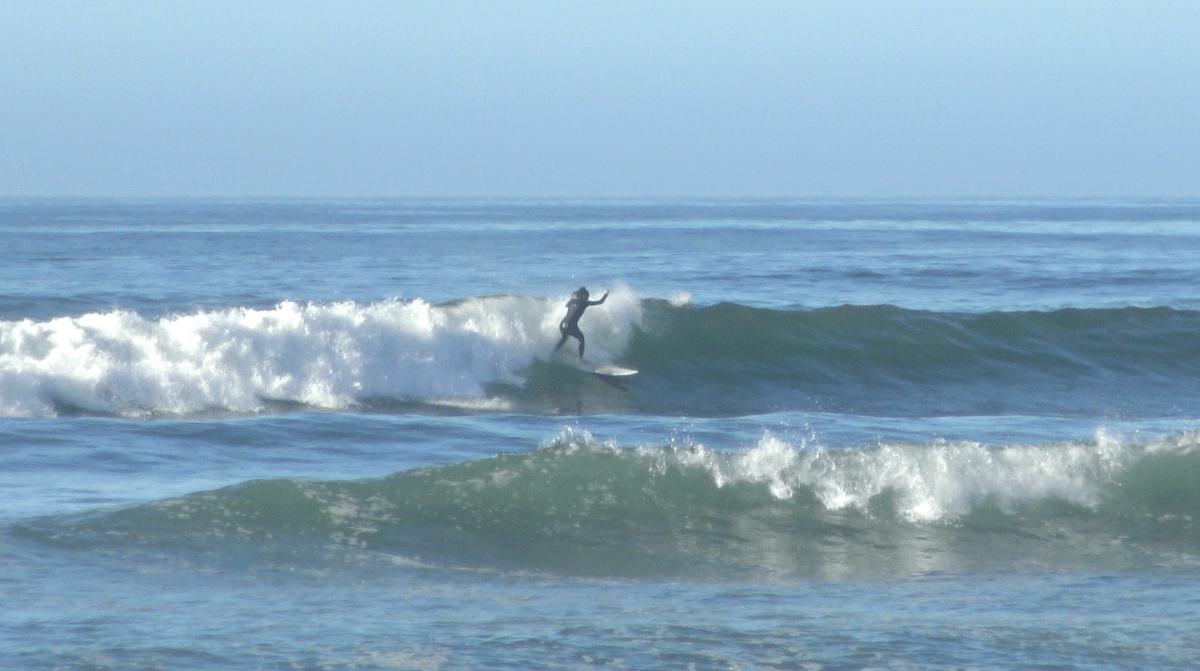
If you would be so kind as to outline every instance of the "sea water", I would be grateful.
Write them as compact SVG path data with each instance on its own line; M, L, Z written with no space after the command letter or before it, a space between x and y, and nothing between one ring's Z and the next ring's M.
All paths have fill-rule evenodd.
M0 669L407 669L564 668L694 669L1197 669L1200 654L1200 201L184 201L6 200L0 212ZM583 315L587 360L639 369L626 380L597 377L570 365L576 343L551 356L569 294L581 285L608 299Z

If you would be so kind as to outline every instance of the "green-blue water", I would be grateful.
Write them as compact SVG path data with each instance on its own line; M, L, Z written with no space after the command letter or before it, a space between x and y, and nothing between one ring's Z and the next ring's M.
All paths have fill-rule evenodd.
M0 272L0 668L422 668L965 668L1194 669L1200 661L1200 304L1200 204L1192 201L425 202L3 201L0 230L8 251ZM629 380L598 379L551 355L569 293L582 284L611 296L581 319L589 360L638 368Z

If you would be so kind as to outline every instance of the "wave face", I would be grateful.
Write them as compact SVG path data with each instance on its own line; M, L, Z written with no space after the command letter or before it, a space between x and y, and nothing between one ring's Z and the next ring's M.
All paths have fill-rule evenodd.
M696 445L623 448L571 431L535 451L404 472L366 481L263 480L114 511L40 520L17 527L19 534L59 546L176 552L203 558L307 564L370 557L404 565L628 576L665 575L694 577L754 573L768 575L881 576L1019 566L1048 568L1162 566L1200 553L1200 503L1194 483L1200 475L1200 432L1141 445L1100 434L1093 441L991 448L972 443L882 444L863 450L827 451L788 443L768 434L744 453L715 452Z
M891 416L994 415L1016 414L1075 416L1189 416L1200 403L1200 387L1194 383L1200 370L1200 313L1163 308L1067 309L1050 312L940 313L907 310L889 306L847 306L807 311L767 310L726 303L702 308L678 307L658 300L647 303L643 327L632 340L623 360L638 368L659 373L650 377L656 389L648 398L665 398L675 405L655 405L657 411L705 415L756 413L795 409Z
M726 303L701 308L639 297L622 288L585 315L589 360L621 362L642 372L622 386L609 385L569 367L543 362L555 344L566 298L480 297L435 306L422 301L314 304L282 303L271 309L231 308L149 319L124 310L53 319L0 322L0 415L25 416L88 413L139 417L219 412L252 413L299 407L428 412L638 413L666 415L733 416L788 411L813 411L888 416L1011 415L1136 418L1189 416L1200 403L1200 313L1166 308L1083 309L977 314L922 312L886 306L847 306L815 310L773 310Z

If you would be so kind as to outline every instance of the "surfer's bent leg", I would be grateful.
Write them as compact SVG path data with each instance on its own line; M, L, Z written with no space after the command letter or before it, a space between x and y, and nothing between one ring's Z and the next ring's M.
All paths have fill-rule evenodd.
M574 337L579 340L580 344L579 350L581 359L583 355L584 345L584 338L583 334L579 329L577 325L571 324L560 325L560 329L562 336L555 348L555 353L564 344L569 337Z
M561 334L561 338L555 347L554 352L558 351L573 333L573 331L578 331L577 327L566 319L565 319L559 324L559 329Z

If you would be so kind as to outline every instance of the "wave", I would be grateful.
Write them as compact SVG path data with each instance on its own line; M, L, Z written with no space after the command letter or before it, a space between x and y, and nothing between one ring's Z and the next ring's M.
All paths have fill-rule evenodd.
M646 575L706 576L749 572L779 575L893 575L997 567L1055 568L1073 567L1124 568L1164 564L1196 566L1200 556L1200 430L1140 445L1101 433L1092 441L988 448L972 443L880 444L864 449L831 451L767 436L743 452L716 452L695 444L621 448L579 431L570 431L534 451L411 471L365 481L262 480L128 508L30 522L15 528L17 534L60 547L164 551L241 562L256 554L269 564L342 561L363 556L403 565L629 576Z
M150 319L122 310L53 319L0 322L0 416L45 416L86 413L141 417L214 413L251 413L310 408L403 412L643 413L664 415L733 416L788 411L813 411L886 416L1021 415L1132 418L1193 416L1200 405L1200 388L1193 384L1200 370L1200 313L1166 308L1066 309L1050 312L938 313L879 306L776 310L727 303L698 307L679 302L642 298L622 287L584 317L589 359L633 366L643 374L617 387L568 367L544 361L555 343L566 297L492 296L432 305L421 300L319 304L285 302L268 309L232 308Z

